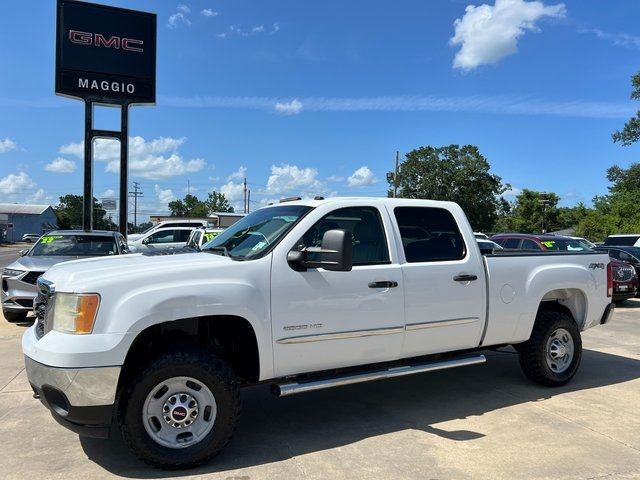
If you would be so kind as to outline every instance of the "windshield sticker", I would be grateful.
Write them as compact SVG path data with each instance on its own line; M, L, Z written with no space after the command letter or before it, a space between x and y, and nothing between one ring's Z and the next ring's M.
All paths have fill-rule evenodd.
M262 249L267 243L263 241L259 241L251 250L252 251L254 251Z
M555 244L555 241L542 241L541 243L548 248L553 248Z
M48 236L43 236L40 241L43 244L47 244L52 243L57 240L61 239L64 237L61 235L46 235Z
M216 237L221 232L209 232L205 233L205 241L209 241Z

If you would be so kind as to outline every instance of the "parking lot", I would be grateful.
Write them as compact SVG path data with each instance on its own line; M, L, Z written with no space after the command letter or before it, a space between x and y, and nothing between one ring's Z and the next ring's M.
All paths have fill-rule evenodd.
M190 472L164 472L147 467L128 452L117 437L107 441L83 439L59 426L40 403L33 398L23 368L20 338L27 325L16 325L0 320L0 416L5 448L0 467L4 479L40 478L213 478L236 479L300 478L402 478L431 479L488 478L551 478L555 479L640 478L640 414L640 300L627 301L616 311L613 322L587 331L583 337L585 348L580 372L569 385L558 389L547 389L528 382L521 373L514 351L487 352L486 365L339 388L280 399L270 396L268 385L243 390L243 415L238 432L229 447L211 464ZM0 248L0 262L6 266L17 254L17 246Z

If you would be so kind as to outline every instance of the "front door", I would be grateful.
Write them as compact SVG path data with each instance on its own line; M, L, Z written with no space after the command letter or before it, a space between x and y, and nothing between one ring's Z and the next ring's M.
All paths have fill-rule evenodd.
M301 272L293 269L283 256L274 256L272 268L272 315L275 373L279 376L399 359L404 333L402 273L397 263L391 263L389 252L389 219L376 208L367 206L354 206L331 211L306 232L296 246L319 246L325 231L336 229L352 231L354 268L348 272L335 272L313 267Z

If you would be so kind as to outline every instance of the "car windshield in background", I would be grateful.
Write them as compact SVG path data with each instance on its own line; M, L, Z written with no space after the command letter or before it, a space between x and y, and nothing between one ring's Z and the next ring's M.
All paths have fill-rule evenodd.
M264 255L305 215L310 211L311 207L299 205L285 205L257 210L238 221L203 246L201 250L227 255L231 258L241 260L258 258Z
M552 240L541 240L542 245L549 251L573 251L577 252L582 251L591 251L592 249L586 243L579 240L554 239Z
M113 236L107 236L85 235L82 234L72 235L53 235L44 235L36 244L29 253L30 256L105 256L117 254L117 249Z

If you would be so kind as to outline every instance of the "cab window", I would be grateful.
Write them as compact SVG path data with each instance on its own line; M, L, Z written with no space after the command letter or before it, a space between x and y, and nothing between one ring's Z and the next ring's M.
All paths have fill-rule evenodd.
M299 243L301 247L320 247L324 233L330 230L338 229L351 232L353 245L353 266L370 265L390 263L389 258L389 253L381 217L378 210L372 207L348 207L333 211L323 217L305 233ZM310 262L320 262L320 254L309 252L307 257Z

